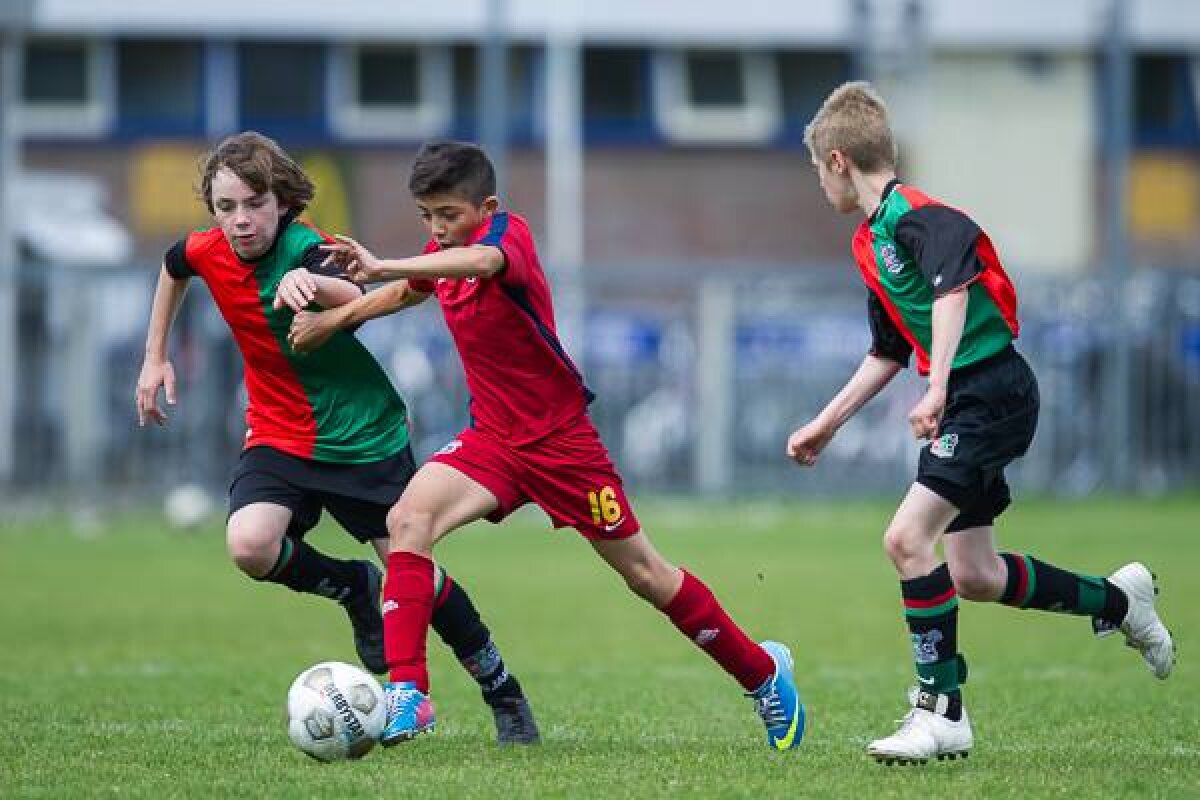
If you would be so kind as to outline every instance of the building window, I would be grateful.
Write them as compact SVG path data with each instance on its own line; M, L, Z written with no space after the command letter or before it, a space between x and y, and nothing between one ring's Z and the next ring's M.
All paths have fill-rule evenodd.
M282 136L317 135L323 132L325 72L325 46L319 43L244 42L238 45L239 125Z
M824 100L834 88L849 79L851 72L851 62L849 56L840 52L788 51L775 54L779 77L780 97L785 135L790 138L802 136L804 127L810 122Z
M330 89L333 109L330 125L337 134L345 138L414 140L443 133L451 113L452 78L449 53L444 47L388 44L343 45L335 49Z
M35 39L26 42L19 130L26 134L62 137L94 136L106 133L111 120L112 72L111 46L104 42L81 39Z
M649 60L645 51L625 48L587 48L583 55L583 98L585 134L591 142L630 141L643 141L654 136L654 128L649 96Z
M542 110L540 101L535 103L540 91L541 54L526 46L513 46L508 49L508 80L506 102L508 109L509 136L515 141L528 142L534 137L535 118ZM452 54L454 135L470 139L478 138L479 91L478 68L480 53L478 47L455 47Z
M118 125L123 133L134 135L194 134L202 131L202 49L200 43L190 42L136 40L121 42L117 49L117 93Z
M779 133L781 120L779 83L776 62L769 53L715 49L658 52L655 61L654 103L657 121L664 134L673 141L690 144L759 144L770 141Z
M1181 54L1141 54L1134 59L1134 131L1137 144L1145 146L1172 147L1190 147L1200 143L1200 128L1197 117L1197 60Z
M692 51L684 54L684 75L687 86L687 101L691 106L702 109L742 109L747 103L748 66L740 53L731 51Z

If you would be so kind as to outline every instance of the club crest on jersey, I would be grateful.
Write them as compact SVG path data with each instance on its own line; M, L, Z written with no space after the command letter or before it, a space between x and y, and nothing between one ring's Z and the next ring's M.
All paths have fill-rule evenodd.
M930 453L937 457L945 459L952 458L959 440L958 434L954 433L947 433L933 440L930 444Z
M462 441L457 439L448 443L438 450L435 455L451 455L462 447Z
M885 268L889 273L894 275L899 273L903 269L904 265L897 252L895 245L888 243L884 243L879 247L880 256Z

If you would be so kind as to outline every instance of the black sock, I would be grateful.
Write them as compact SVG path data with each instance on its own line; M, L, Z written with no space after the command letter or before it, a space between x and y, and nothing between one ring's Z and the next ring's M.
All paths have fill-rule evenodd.
M332 558L319 552L300 539L285 536L281 543L280 554L273 568L259 580L281 584L295 591L323 596L342 602L366 590L366 573L358 562Z
M1126 615L1128 606L1125 594L1105 578L1080 574L1061 569L1024 554L1000 553L1008 569L1006 584L1000 602L1012 606L1096 617L1116 625L1120 624Z
M480 686L486 703L493 704L505 698L522 697L522 690L516 678L508 672L501 656L478 612L467 594L458 583L445 574L445 586L435 606L432 617L432 626L438 634Z
M944 694L951 698L951 708L958 714L954 716L947 710L947 717L953 720L961 717L961 696L959 688L964 676L964 665L957 651L957 625L958 599L947 566L943 563L931 573L922 577L900 581L906 620L909 627L920 691L932 694Z

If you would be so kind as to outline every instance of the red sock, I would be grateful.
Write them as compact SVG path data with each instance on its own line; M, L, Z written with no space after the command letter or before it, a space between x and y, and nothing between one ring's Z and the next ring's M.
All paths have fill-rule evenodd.
M434 573L436 568L430 559L412 552L398 551L389 553L383 603L385 655L389 670L389 679L394 682L413 682L419 690L429 694L429 678L426 659L426 637L434 603Z
M706 585L685 570L681 570L683 574L683 582L680 589L663 610L675 626L710 656L748 692L756 690L773 676L775 668L774 660L764 649L748 637L727 614Z

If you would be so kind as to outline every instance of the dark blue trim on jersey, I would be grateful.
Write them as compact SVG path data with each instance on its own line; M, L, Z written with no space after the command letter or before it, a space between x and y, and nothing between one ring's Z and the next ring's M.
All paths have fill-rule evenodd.
M487 232L476 244L492 246L502 249L501 245L502 239L508 229L510 218L509 212L505 211L501 211L493 214Z
M597 396L587 387L581 374L565 351L556 335L543 323L532 306L529 302L525 289L506 285L501 281L500 285L505 294L532 320L539 333L563 363L579 381L584 394L585 403L590 404Z

